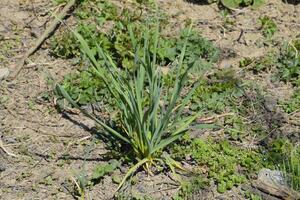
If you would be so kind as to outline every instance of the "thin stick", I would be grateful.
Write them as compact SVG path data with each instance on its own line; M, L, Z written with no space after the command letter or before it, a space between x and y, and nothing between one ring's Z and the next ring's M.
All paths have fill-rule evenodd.
M210 117L202 118L198 118L196 121L199 123L205 123L203 122L208 123L213 123L214 120L224 117L228 116L232 116L235 114L233 113L224 113L222 114Z
M42 35L43 36L40 36L34 45L34 46L29 49L26 53L21 60L18 65L18 67L14 72L11 77L12 80L16 78L22 69L25 63L27 58L36 52L44 42L47 39L52 35L60 24L61 22L68 14L74 6L76 4L77 0L70 0L63 9L61 13L59 13L57 17L54 18L52 22Z
M17 157L18 156L14 154L9 152L10 151L7 151L3 144L2 140L0 138L0 148L7 154L13 157Z

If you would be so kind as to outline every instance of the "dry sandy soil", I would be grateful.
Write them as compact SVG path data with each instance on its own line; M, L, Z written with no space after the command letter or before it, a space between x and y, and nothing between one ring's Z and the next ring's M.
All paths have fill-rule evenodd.
M105 155L106 151L102 143L95 145L92 127L94 126L93 122L78 114L60 114L51 103L46 103L41 100L42 93L51 89L47 81L48 73L58 80L75 68L71 62L50 57L46 44L33 55L16 80L0 82L0 137L7 152L0 150L0 199L8 200L13 199L73 199L74 184L71 177L83 168L89 175L97 164L105 162ZM246 8L235 11L231 17L236 21L236 25L225 30L219 8L214 4L209 5L186 2L179 0L160 0L159 4L171 17L174 30L189 18L194 20L197 27L202 31L203 35L211 40L225 52L219 67L226 67L230 65L236 65L242 57L260 57L270 48L262 44L264 39L259 28L258 18L263 15L267 15L275 20L279 30L274 37L279 41L283 40L288 41L300 33L300 4L293 4L285 3L279 0L269 0L267 4L256 10ZM12 73L16 68L17 63L24 54L33 44L49 23L51 13L60 8L54 6L50 0L0 0L0 68L7 66ZM173 183L163 175L154 178L156 182L151 182L151 177L139 174L140 181L146 183L137 190L144 190L158 199L170 199L171 194L177 191L168 183L158 185L159 181ZM113 199L113 193L117 186L107 177L102 182L91 189L88 193L91 199ZM288 90L288 86L275 86L265 80L261 83L268 85L269 89L278 96L285 96ZM241 198L233 192L220 196L213 192L202 196L203 199L236 199ZM242 38L238 38L243 31ZM197 199L201 199L199 195Z

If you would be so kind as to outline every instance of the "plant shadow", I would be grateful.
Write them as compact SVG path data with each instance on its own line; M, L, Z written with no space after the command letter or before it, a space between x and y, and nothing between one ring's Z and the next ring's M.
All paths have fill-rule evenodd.
M296 5L300 4L300 0L283 0L284 3Z
M199 5L209 5L210 4L209 1L205 0L185 0L186 2Z
M112 159L116 159L118 160L122 158L126 155L127 157L132 154L130 154L131 150L130 147L113 136L108 134L106 134L100 130L96 127L91 128L84 124L72 118L68 113L63 111L62 113L62 117L68 120L74 124L74 125L78 126L91 134L95 140L101 141L105 146L106 151L107 149L107 153L103 154L101 154L101 157L92 157L90 158L82 156L78 156L64 155L57 158L57 160L70 160L101 161L108 161ZM119 129L115 124L114 122L106 122L110 125L109 126L116 130Z

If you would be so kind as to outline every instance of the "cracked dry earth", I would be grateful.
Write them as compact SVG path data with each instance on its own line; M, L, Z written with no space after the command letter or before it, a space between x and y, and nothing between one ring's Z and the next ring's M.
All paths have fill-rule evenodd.
M63 76L75 68L70 61L63 60L51 57L46 44L29 59L29 63L23 69L17 79L10 81L0 81L0 137L4 148L7 152L0 150L0 199L6 200L11 199L73 199L74 185L72 178L76 172L84 168L89 175L96 164L105 162L102 155L106 153L105 145L101 143L95 144L92 132L93 122L79 114L61 114L55 109L54 104L43 101L42 95L51 89L46 78L51 74L56 80L61 80ZM275 36L279 40L288 40L300 33L300 5L285 4L278 0L268 1L267 5L255 11L244 9L238 11L234 17L237 22L237 26L231 27L230 31L224 32L220 12L216 5L199 5L181 1L160 0L158 5L170 15L175 27L182 24L189 18L193 19L198 28L202 30L203 35L211 40L220 48L229 50L236 56L227 56L220 62L220 66L236 65L242 57L260 57L267 49L261 46L263 39L258 30L257 20L262 13L274 18L280 27ZM20 58L33 44L36 39L45 29L50 20L51 13L56 11L60 8L52 4L50 0L0 0L0 67L8 67L10 71L14 71ZM92 199L113 199L113 192L117 186L108 178L104 178L101 184L94 187L89 193ZM163 195L167 200L176 189L166 192L153 192L159 200ZM243 41L237 41L242 30L244 30ZM161 182L168 178L161 175L156 182ZM236 199L235 195L225 197L225 199ZM273 87L273 91L280 93L280 89ZM210 199L217 198L210 195ZM286 87L281 90L286 91Z

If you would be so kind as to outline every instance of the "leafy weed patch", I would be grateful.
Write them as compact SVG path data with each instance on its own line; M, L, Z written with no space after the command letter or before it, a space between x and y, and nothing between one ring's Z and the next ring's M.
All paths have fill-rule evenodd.
M259 21L261 25L261 28L263 36L269 39L273 37L272 36L276 33L277 29L277 27L276 23L272 19L267 16L264 16L260 18L259 17Z
M198 138L190 139L191 138L186 138L180 141L182 142L173 146L171 151L174 158L180 160L184 160L188 155L190 158L190 162L195 161L197 166L201 169L207 169L207 177L214 180L217 185L218 192L223 193L227 190L229 190L234 186L240 185L246 181L250 177L252 173L262 168L263 164L263 156L258 152L246 150L239 148L235 147L225 140L223 141L214 141L211 139L206 140Z

